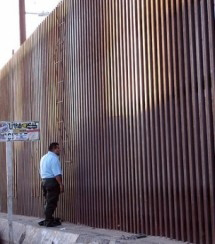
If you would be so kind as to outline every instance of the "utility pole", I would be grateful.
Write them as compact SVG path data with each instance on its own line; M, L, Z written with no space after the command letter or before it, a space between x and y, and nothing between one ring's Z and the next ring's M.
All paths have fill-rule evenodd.
M20 30L20 45L24 44L23 43L26 39L26 28L25 13L25 0L19 0L19 14Z

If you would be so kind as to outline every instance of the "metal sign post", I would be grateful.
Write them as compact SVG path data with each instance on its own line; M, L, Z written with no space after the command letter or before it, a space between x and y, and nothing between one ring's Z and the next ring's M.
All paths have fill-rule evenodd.
M13 141L36 141L40 139L40 130L39 123L38 121L22 122L14 122L2 121L4 122L0 122L0 142L6 142L6 153L7 185L7 210L9 229L9 243L12 244L14 243L13 236Z
M6 141L6 160L7 178L7 209L8 215L9 233L9 242L10 244L14 243L13 240L13 228L12 224L13 218L13 145L12 141L8 141L7 143Z

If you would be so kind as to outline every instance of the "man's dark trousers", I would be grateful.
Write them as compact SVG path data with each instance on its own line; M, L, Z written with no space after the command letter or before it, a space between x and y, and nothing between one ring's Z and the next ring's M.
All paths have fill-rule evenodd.
M52 178L48 179L43 179L42 182L43 194L46 200L45 209L44 213L45 215L46 220L49 221L53 220L53 216L54 212L57 207L57 205L59 198L60 191L60 187L56 179L55 178Z

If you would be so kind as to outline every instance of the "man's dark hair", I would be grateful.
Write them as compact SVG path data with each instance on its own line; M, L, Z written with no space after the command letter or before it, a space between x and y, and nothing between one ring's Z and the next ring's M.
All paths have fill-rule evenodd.
M59 143L55 142L54 142L50 144L48 149L49 151L53 151L58 145L59 147Z

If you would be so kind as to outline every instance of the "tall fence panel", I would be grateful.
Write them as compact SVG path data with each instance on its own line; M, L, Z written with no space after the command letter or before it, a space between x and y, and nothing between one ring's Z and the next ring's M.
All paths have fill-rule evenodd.
M137 233L141 232L152 235L159 235L191 242L208 244L215 243L215 177L214 172L215 140L215 37L214 4L213 0L87 0L64 0L38 28L0 72L0 120L39 120L41 124L41 142L14 142L14 205L16 214L35 216L42 216L43 199L40 185L39 170L40 157L46 153L50 142L58 141L62 148L61 157L65 187L65 193L61 197L57 215L68 221L97 227L118 229ZM0 144L1 210L6 212L5 144Z

